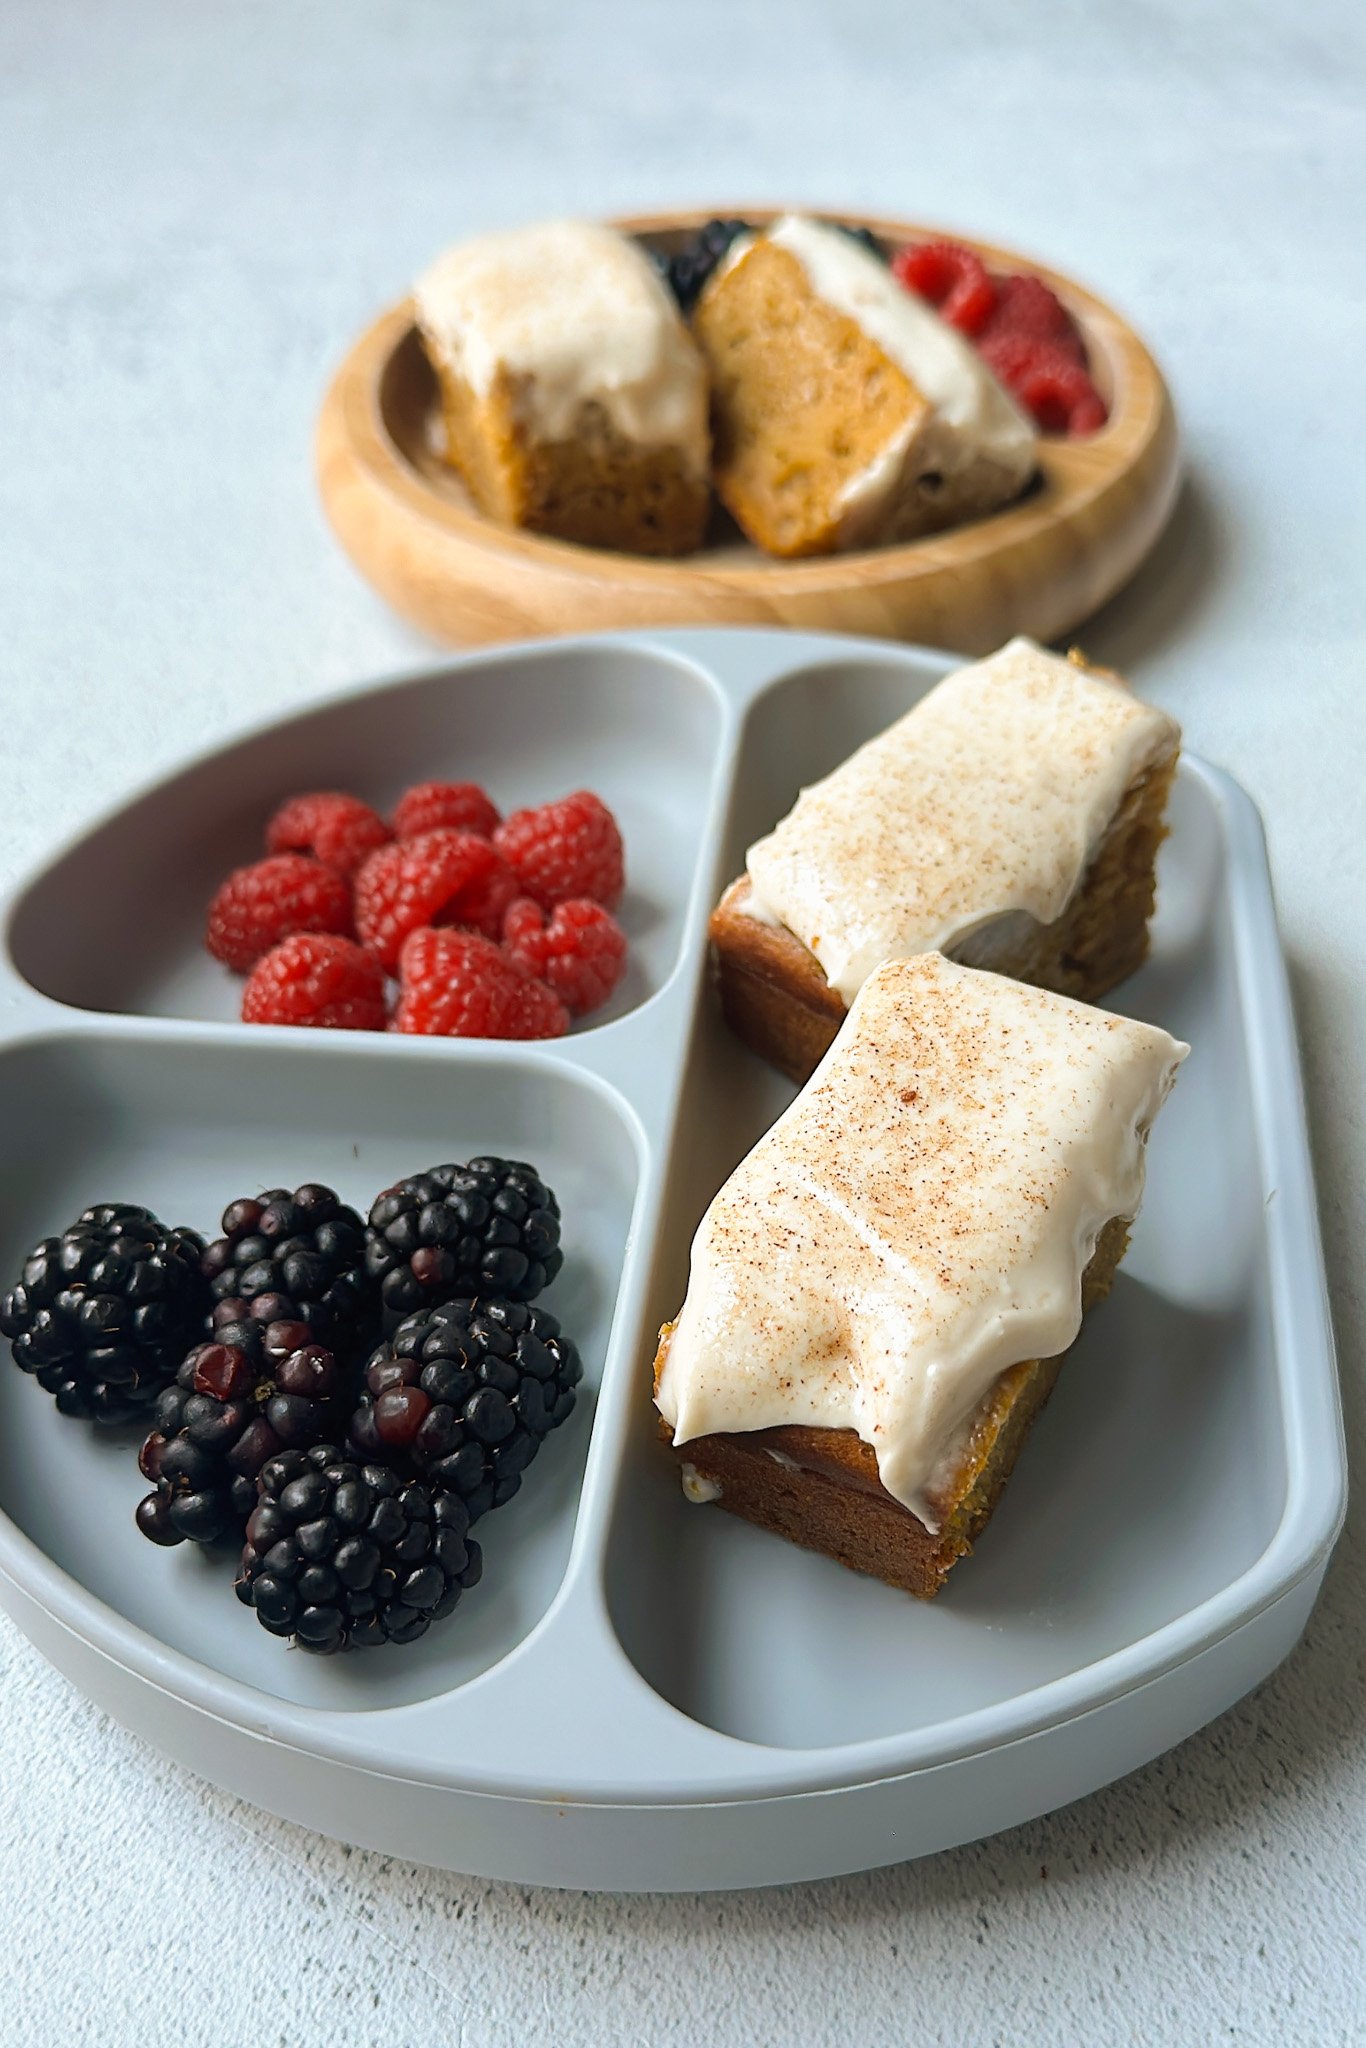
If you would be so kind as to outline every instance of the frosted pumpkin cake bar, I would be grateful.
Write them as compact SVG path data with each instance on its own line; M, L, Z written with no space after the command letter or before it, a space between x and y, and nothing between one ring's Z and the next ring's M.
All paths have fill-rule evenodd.
M1020 494L1036 468L1036 438L1032 424L966 339L898 281L884 263L840 228L790 213L762 232L738 238L703 290L692 323L712 379L717 491L749 539L778 556L808 556L908 539L991 512Z
M690 1495L928 1599L985 1526L1087 1309L1107 1294L1142 1198L1147 1133L1188 1049L1162 1030L930 954L881 965L860 988L845 1028L812 1080L716 1195L696 1234L683 1309L662 1332L655 1362L655 1401Z
M807 1078L833 1038L864 979L883 962L932 949L1091 1002L1132 974L1145 959L1156 887L1155 863L1181 740L1176 720L1134 696L1118 678L1016 638L992 657L946 676L910 711L800 796L792 811L748 850L746 872L725 891L710 926L722 1005L737 1034L795 1080Z
M688 553L701 542L710 504L707 376L673 299L643 249L624 235L593 222L561 221L480 236L450 249L419 278L414 295L419 332L440 386L448 459L461 473L479 509L496 520L584 544L661 555Z

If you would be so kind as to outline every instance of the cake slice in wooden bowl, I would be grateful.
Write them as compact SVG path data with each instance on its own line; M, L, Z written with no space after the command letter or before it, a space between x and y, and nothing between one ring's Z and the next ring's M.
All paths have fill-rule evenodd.
M864 979L884 961L933 950L1087 1001L1097 1000L1139 968L1146 956L1156 888L1155 863L1181 739L1172 717L1135 697L1118 678L1018 638L986 660L948 675L908 713L801 795L790 813L748 851L746 873L727 889L710 923L720 995L729 1023L746 1042L794 1079L805 1081L833 1039Z
M748 538L775 556L809 556L906 540L993 512L1019 495L1035 471L1037 454L1034 426L965 339L898 281L882 261L838 227L790 214L734 245L701 294L692 325L712 376L717 491Z
M560 221L478 237L449 249L417 282L415 300L419 331L440 386L447 453L482 512L500 522L579 543L649 555L682 555L700 546L710 506L707 376L703 362L653 264L638 243L613 229L589 222Z
M654 1389L663 1432L684 1468L685 1492L927 1599L984 1528L1088 1308L1107 1294L1142 1198L1147 1133L1188 1049L1162 1030L929 954L880 966L858 994L845 1029L812 1080L716 1195L694 1239L688 1292L678 1318L660 1333Z

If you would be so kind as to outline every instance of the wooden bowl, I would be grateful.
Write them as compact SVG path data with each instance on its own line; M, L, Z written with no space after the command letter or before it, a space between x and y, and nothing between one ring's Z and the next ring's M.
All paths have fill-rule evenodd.
M1036 271L1057 291L1084 331L1093 376L1111 407L1106 427L1089 438L1040 440L1040 479L1020 501L995 515L911 543L793 562L765 556L719 516L707 545L693 556L663 560L583 547L503 527L481 516L438 451L436 386L406 301L377 319L342 362L321 407L316 448L319 489L332 527L361 572L399 612L440 639L466 645L558 633L663 624L774 624L917 640L977 655L1021 631L1048 641L1064 634L1121 587L1153 545L1173 505L1178 479L1177 429L1171 399L1156 364L1134 331L1109 306L1070 280L1008 250L972 243L992 268ZM682 213L626 219L616 225L665 247L708 216ZM868 216L854 218L890 242L936 237L940 230ZM770 220L772 211L754 208L744 218Z

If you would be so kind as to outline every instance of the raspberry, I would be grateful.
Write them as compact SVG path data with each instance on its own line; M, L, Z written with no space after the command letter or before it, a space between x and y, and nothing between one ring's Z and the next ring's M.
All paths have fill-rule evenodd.
M517 876L500 855L494 853L495 865L483 880L472 885L461 894L459 901L459 917L453 921L497 940L502 934L504 917L509 907L521 895L521 885Z
M534 899L520 898L509 907L503 924L504 949L511 958L550 987L573 1016L580 1016L603 1004L622 976L627 946L625 935L610 913L589 899L572 899L557 906L549 920Z
M1105 407L1085 369L1064 352L1050 346L1041 346L1019 380L1016 392L1045 432L1071 435L1095 431L1106 419Z
M986 338L979 349L986 364L1026 408L1044 432L1077 435L1095 432L1107 419L1106 407L1085 369L1068 352L1024 334L1006 332Z
M1021 335L1061 347L1085 368L1085 347L1078 327L1058 297L1042 279L1032 274L1003 276L996 280L996 306L982 333L983 340L1004 334Z
M1003 331L987 334L978 342L978 353L987 366L1005 387L1018 395L1018 383L1035 359L1039 346L1036 340L1024 334Z
M308 853L340 875L351 877L369 853L392 838L391 830L378 813L355 797L341 792L321 792L295 796L284 803L271 818L266 830L266 843L269 853L296 852Z
M972 250L951 240L904 246L892 260L892 272L905 287L935 306L944 320L969 336L979 334L992 315L996 302L996 288L980 258Z
M412 933L403 945L400 965L402 989L395 1020L397 1030L414 1034L523 1039L561 1036L570 1023L567 1010L557 996L485 936L471 932L427 929Z
M597 796L583 789L554 803L513 813L495 831L494 844L516 873L524 892L547 909L575 898L590 898L610 910L616 907L624 886L622 839L613 815Z
M281 940L299 932L349 934L352 929L351 890L344 879L311 857L285 852L233 871L217 891L208 913L206 943L209 952L230 967L244 972Z
M244 990L241 1015L244 1022L382 1031L386 1024L384 973L376 959L362 947L343 937L298 932L271 950L254 967Z
M490 838L500 820L500 814L483 789L475 784L431 781L412 786L403 793L393 813L393 830L400 839L411 839L443 826Z
M1108 410L1098 390L1092 385L1088 391L1072 398L1066 431L1069 436L1083 436L1097 431L1107 423Z
M490 915L489 893L501 862L489 841L463 831L440 827L415 839L392 843L370 854L355 881L356 926L361 939L390 973L396 971L400 949L410 933L431 925L459 924L469 917Z

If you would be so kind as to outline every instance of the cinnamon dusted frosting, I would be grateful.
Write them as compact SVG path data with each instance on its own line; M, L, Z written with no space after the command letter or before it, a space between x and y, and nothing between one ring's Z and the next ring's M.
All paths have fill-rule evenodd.
M799 797L794 809L746 855L753 913L786 928L806 945L846 1004L881 962L972 943L973 957L989 962L994 921L1022 915L1047 925L1060 917L1078 888L1129 787L1148 767L1175 754L1181 733L1171 716L1135 698L1124 686L1017 637L989 659L946 676L915 708Z
M1023 488L1036 466L1036 434L1028 417L984 364L972 345L919 297L905 289L878 258L841 230L792 213L777 220L764 237L799 260L816 295L864 329L934 409L927 427L909 422L900 441L881 451L873 463L847 486L841 503L851 526L875 515L900 484L909 457L917 472L935 471L947 481L969 463L988 461L1002 472L1002 498Z
M656 1400L679 1445L712 1432L743 1432L782 1425L853 1430L874 1449L884 1488L934 1529L928 1492L990 1386L1011 1365L1064 1352L1081 1326L1081 1279L1105 1223L1137 1214L1143 1192L1146 1134L1188 1049L1164 1031L928 954L884 965L865 983L837 1040L808 1085L717 1194L694 1239L688 1293L668 1347Z
M598 404L624 439L646 446L679 446L700 474L708 463L707 386L704 365L667 289L641 247L612 229L591 222L561 221L480 236L450 248L418 280L414 292L419 327L433 358L483 396L502 370L524 381L519 398L540 438L555 441L573 438L584 405Z

